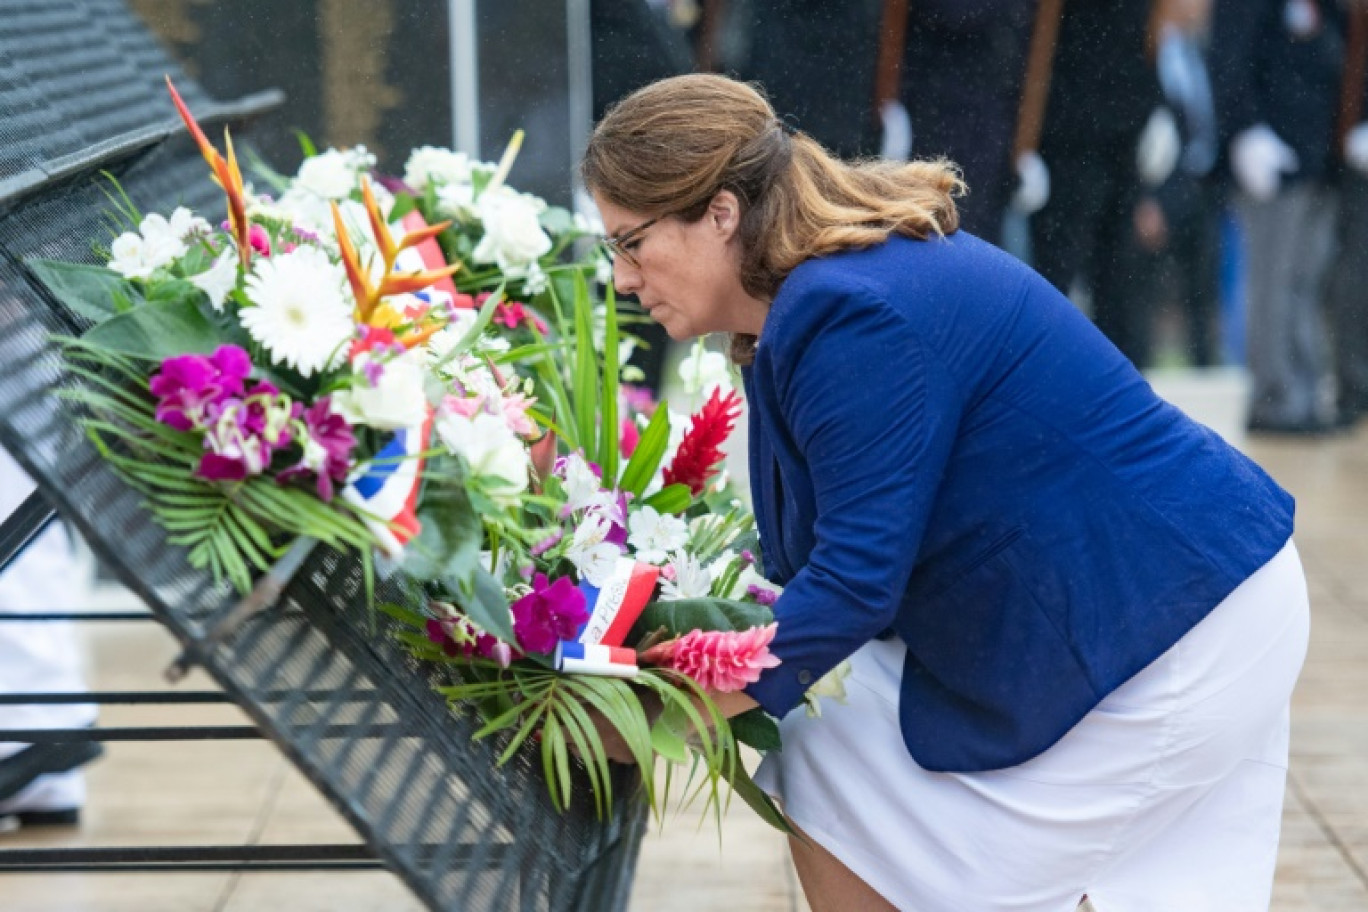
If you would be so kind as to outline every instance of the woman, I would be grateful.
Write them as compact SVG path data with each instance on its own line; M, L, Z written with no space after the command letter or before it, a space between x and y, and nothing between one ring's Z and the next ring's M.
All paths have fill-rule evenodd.
M1047 282L1006 254L956 229L957 174L946 163L839 163L804 135L790 135L754 89L721 77L692 75L650 84L611 109L593 133L581 171L610 231L618 290L633 294L674 339L727 331L750 400L752 489L766 572L783 586L773 651L783 661L742 694L717 695L727 715L758 705L782 720L784 750L767 758L757 776L807 838L790 843L812 909L1019 910L1066 912L1087 894L1099 912L1185 908L1240 911L1268 906L1287 759L1288 701L1305 653L1308 613L1304 578L1291 542L1293 500L1251 462L1156 397L1132 366ZM848 702L825 702L820 719L792 711L808 687L849 656Z

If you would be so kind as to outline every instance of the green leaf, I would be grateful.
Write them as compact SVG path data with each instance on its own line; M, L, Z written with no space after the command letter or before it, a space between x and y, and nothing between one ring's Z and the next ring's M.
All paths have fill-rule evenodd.
M614 289L609 285L605 311L605 340L603 357L602 393L599 419L600 425L599 464L610 487L618 477L620 445L618 419L618 377L620 372L618 346L618 329Z
M226 340L222 333L210 323L198 309L176 301L161 301L148 303L112 317L95 326L82 337L90 345L137 358L154 361L189 353L210 354Z
M461 608L475 625L504 642L515 645L517 641L513 628L511 612L501 584L485 568L477 566L474 574L473 585L469 592L463 592L459 602ZM529 656L535 660L539 657Z
M584 450L586 458L597 462L594 451L596 408L598 397L598 359L594 350L592 308L586 284L581 276L577 275L574 286L575 292L573 301L576 321L575 354L575 365L573 387L570 391L573 401L574 421L580 445Z
M733 735L736 740L762 752L781 750L781 739L778 723L761 708L757 707L733 717L729 720Z
M684 763L688 761L690 755L685 734L688 730L688 717L678 704L672 703L666 707L653 725L651 731L651 744L654 751L671 762Z
M426 630L426 618L416 611L395 603L382 603L377 606L377 610L410 627L420 630Z
M294 133L301 150L302 155L306 158L312 158L318 154L316 147L312 140L305 131L296 129Z
M663 514L680 514L689 508L693 502L693 496L691 490L686 484L676 483L666 487L647 498L643 501L643 505L650 506Z
M773 612L766 606L717 598L700 598L653 602L647 606L629 635L627 642L635 642L647 632L664 627L670 635L679 636L693 630L712 631L738 631L766 625L773 621Z
M432 474L423 488L418 515L422 529L405 550L403 569L417 580L451 579L457 581L462 589L466 588L478 562L482 531L480 519L474 510L464 484L465 472L462 463L456 457L440 457L429 460L428 469Z
M554 237L568 232L574 229L574 218L572 213L563 207L549 206L540 214L539 220L544 229Z
M148 303L159 303L174 304L191 309L197 309L200 302L208 299L204 292L188 280L180 279L169 279L150 284L146 296Z
M749 805L761 819L783 833L797 836L796 832L768 794L759 788L743 765L739 762L734 764L726 777L734 793Z
M641 496L658 469L667 447L669 439L669 422L667 405L663 401L657 407L641 437L631 459L623 473L619 488L637 497Z
M389 215L389 221L392 223L399 221L410 212L417 211L417 204L413 197L406 193L401 193L394 196L394 203Z
M72 311L96 323L100 323L118 314L120 310L116 303L120 298L139 304L143 303L143 295L134 285L118 273L104 267L34 258L25 261L26 265L60 302Z

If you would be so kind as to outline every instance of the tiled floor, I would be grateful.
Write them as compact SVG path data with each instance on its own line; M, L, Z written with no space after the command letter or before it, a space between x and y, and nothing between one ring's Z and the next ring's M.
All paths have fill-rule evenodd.
M1318 443L1257 440L1247 449L1298 497L1298 544L1310 576L1314 612L1310 657L1295 698L1292 765L1274 904L1276 912L1368 911L1368 427L1356 434ZM80 831L32 829L0 838L0 846L352 841L355 835L268 744L255 742L155 744L115 743L89 771L91 801ZM408 912L419 908L393 877L381 874L348 873L321 875L0 875L0 912ZM683 811L645 841L631 907L634 912L806 911L781 839L738 803L726 820L721 840L712 825L698 826L698 809ZM168 635L150 626L109 623L89 627L94 687L101 689L153 689L175 649ZM167 711L107 707L101 723L116 726L167 718ZM194 722L234 722L241 718L234 708L181 709Z

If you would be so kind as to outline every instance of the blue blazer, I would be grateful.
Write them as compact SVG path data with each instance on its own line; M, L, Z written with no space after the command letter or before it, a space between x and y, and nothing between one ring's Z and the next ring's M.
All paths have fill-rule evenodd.
M908 645L900 698L901 733L914 760L930 771L975 771L1016 765L1046 750L1114 689L1163 653L1287 542L1293 526L1293 499L1246 457L1157 397L1139 373L1068 300L1028 267L993 246L962 232L925 241L895 238L875 247L807 261L785 280L765 321L753 365L743 371L750 405L752 491L766 574L786 589L775 605L779 628L771 649L783 661L747 690L770 714L783 717L811 684L872 638L891 629Z

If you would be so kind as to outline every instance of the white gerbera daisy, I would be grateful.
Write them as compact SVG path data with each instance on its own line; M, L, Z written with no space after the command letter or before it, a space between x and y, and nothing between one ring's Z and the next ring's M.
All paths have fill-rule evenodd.
M243 308L239 319L249 333L269 351L275 363L287 363L306 377L330 366L343 356L355 329L352 317L352 306L344 290L345 275L340 267L332 262L318 249L305 246L271 258L259 258L245 283L248 296L255 306Z

